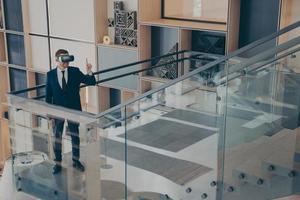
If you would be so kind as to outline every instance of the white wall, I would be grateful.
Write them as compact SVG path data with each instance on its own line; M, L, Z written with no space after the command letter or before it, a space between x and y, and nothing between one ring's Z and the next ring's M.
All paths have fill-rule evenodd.
M46 6L46 1L44 0L26 0L28 1L29 15L29 28L31 33L41 34L46 35L47 33L47 25Z
M30 36L31 43L32 61L32 67L36 70L41 72L45 72L49 71L50 67L49 61L49 57L48 40L47 38L35 36Z
M85 41L89 41L94 42L95 40L94 13L94 0L49 0L50 28L50 34L53 36L79 40Z

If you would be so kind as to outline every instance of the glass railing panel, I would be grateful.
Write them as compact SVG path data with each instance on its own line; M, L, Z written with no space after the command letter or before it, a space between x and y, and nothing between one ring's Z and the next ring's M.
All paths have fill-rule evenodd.
M293 61L300 55L296 46L287 50L291 53L274 55L274 59L263 60L264 65L259 67L257 63L249 66L244 66L245 71L228 82L226 111L224 152L223 191L222 196L226 199L273 199L299 193L299 176L297 176L299 169L299 161L297 161L297 150L299 136L298 132L299 120L299 91L300 77L298 73L287 70L292 63L297 69L300 65Z
M284 43L292 40L298 37L299 35L300 28L295 24L294 23L295 27L293 29L274 37L268 39L261 43L262 42L258 42L265 39L262 38L247 45L246 47L250 45L250 46L253 45L253 47L252 48L248 48L247 50L240 53L234 57L232 58L238 60L243 60L243 61L247 60L252 57L256 55L262 54L269 50L273 49L277 46Z
M10 109L9 114L10 119L9 124L12 148L11 166L12 176L12 183L11 188L15 188L16 192L29 195L37 198L46 199L100 199L100 159L94 159L99 157L100 153L98 133L96 127L90 124L96 119L90 118L79 111L70 111L57 107L49 107L42 102L31 102L21 97L10 95L9 100ZM16 193L12 193L12 199L15 199Z
M127 197L129 199L150 199L154 200L179 199L190 200L202 198L215 199L216 195L218 160L219 121L222 115L219 111L218 107L219 101L218 92L220 88L214 85L208 85L197 75L188 78L129 104L125 106L126 116L125 120L126 126L126 130L125 134L118 135L119 138L126 138L127 150L127 186L129 191L136 191Z
M101 199L113 200L114 199L126 199L127 194L126 185L126 146L125 139L117 136L125 133L124 112L125 112L123 107L122 109L118 109L100 118L97 123L100 140L100 149L101 153L99 158L100 158L101 189ZM130 193L130 191L127 192Z
M299 85L293 69L298 69L298 62L293 60L297 54L297 50L300 38L293 37L276 48L266 50L253 56L246 58L240 53L236 53L228 59L223 57L216 59L210 56L202 57L192 52L188 55L193 58L177 66L185 68L186 64L189 74L185 74L177 79L169 81L158 89L150 91L132 102L98 115L67 109L24 97L25 92L20 96L9 94L11 140L13 145L12 168L15 187L32 195L34 193L41 198L62 199L66 198L81 199L121 198L146 199L185 199L190 200L202 198L213 199L220 197L216 186L223 182L225 187L221 197L228 199L251 197L251 192L257 192L258 199L284 195L292 191L297 191L297 171L288 170L288 182L280 182L280 176L258 172L248 180L246 173L240 173L241 166L251 170L256 168L251 166L257 163L257 159L289 156L274 156L264 157L265 139L279 135L273 133L279 130L297 130L298 122L298 101L288 98ZM67 135L63 134L57 146L62 145L62 171L60 175L52 174L55 155L52 145L58 139L52 136L65 120L69 130ZM75 134L79 138L81 161L85 167L84 172L79 165L72 166L72 138ZM262 191L268 186L279 185L285 183L285 191L279 190L275 194L272 190ZM46 150L34 145L42 141L47 144ZM298 158L296 153L292 159L293 170L297 164L293 163ZM286 149L281 143L273 149ZM253 46L248 49L255 51L261 45ZM56 125L48 123L56 118ZM294 52L287 55L286 49ZM258 125L258 131L251 132ZM37 116L45 119L36 120ZM37 134L39 139L33 139ZM37 167L33 161L38 161ZM293 182L292 187L287 183ZM48 163L40 167L43 162ZM269 180L276 180L275 184ZM32 187L25 187L30 183ZM289 149L284 152L290 153ZM254 142L253 146L248 144Z

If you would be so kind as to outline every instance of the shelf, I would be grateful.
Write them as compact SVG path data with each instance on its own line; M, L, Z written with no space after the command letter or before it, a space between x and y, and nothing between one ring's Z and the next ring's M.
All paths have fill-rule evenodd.
M110 44L99 43L99 44L96 45L98 46L102 46L114 48L123 49L135 51L139 50L138 49L137 47L126 46L124 45Z
M100 87L111 88L120 90L134 93L137 93L137 91L132 89L127 88L118 86L116 85L104 83L101 83L97 85Z
M171 27L184 28L199 29L205 31L203 30L218 32L226 32L227 30L227 25L225 24L208 23L198 22L189 21L179 20L162 19L158 19L156 20L152 20L140 21L139 23L140 25L157 26L161 26L166 27L164 26Z
M144 81L153 82L166 83L172 80L168 79L166 79L152 76L144 75L145 76L141 76L141 80Z
M181 15L168 15L170 16L166 16L165 19L180 20L178 21L183 20L185 20L196 21L194 22L198 21L197 23L201 22L206 23L221 24L225 24L227 23L226 19L220 18L216 18L200 17L195 17L189 16L187 15L185 19L185 16Z

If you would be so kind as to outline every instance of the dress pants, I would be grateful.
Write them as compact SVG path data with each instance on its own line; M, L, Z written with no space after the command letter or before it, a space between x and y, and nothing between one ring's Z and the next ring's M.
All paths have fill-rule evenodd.
M64 121L55 119L53 130L55 138L55 141L53 146L55 157L55 161L59 163L60 162L62 161L62 136L64 125ZM73 123L69 121L68 120L68 125L71 136L72 146L72 158L73 162L78 161L80 157L80 147L79 128L78 129L79 125L78 123Z

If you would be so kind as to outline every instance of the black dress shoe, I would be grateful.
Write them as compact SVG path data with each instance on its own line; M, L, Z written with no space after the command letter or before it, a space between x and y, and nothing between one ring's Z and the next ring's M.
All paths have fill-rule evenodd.
M74 161L73 163L73 167L77 169L82 172L86 171L85 170L85 167L82 165L80 161Z
M53 172L52 172L54 175L60 173L62 169L61 165L54 164L56 165L53 167Z

